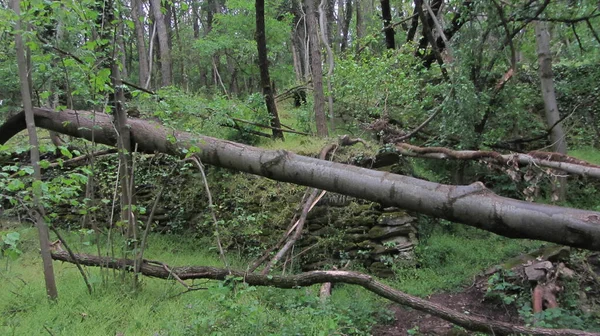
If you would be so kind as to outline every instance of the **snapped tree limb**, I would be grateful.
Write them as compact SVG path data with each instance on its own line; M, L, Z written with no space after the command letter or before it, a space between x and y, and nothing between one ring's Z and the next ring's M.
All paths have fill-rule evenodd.
M596 165L562 154L557 153L533 151L526 154L517 153L513 154L502 154L492 151L483 151L467 150L457 151L442 147L420 147L404 143L396 144L397 153L407 156L438 159L475 160L477 159L490 161L505 165L509 162L516 161L522 165L534 165L563 171L568 173L596 178L600 178L600 166Z
M139 267L139 271L146 276L164 279L174 279L181 281L188 279L201 279L224 280L230 276L242 278L245 283L254 286L269 286L288 289L324 283L344 283L357 285L389 300L411 308L431 314L470 330L488 333L495 335L507 335L518 334L556 336L560 335L567 336L600 336L600 334L596 333L570 329L549 329L518 326L503 322L494 321L457 312L441 305L404 293L382 283L370 276L365 274L347 271L315 271L286 276L278 275L263 275L220 268L201 266L167 267L163 262L144 260ZM81 265L111 268L133 272L135 261L130 259L119 259L83 254L78 254L74 256ZM53 259L72 263L76 262L65 251L52 253Z
M293 183L356 197L465 224L512 238L522 238L535 239L593 250L600 250L600 212L590 211L526 202L498 196L479 183L463 186L444 185L410 177L302 156L283 150L266 150L229 141L168 129L154 122L140 119L128 119L132 139L138 146L138 150L149 153L159 152L183 158L188 151L197 149L199 157L205 163L263 176L274 180ZM98 113L94 116L91 112L66 110L58 112L37 107L34 111L36 126L68 135L92 140L92 132L96 142L115 146L118 138L110 115ZM6 121L0 128L0 145L4 143L17 133L25 128L24 114L18 114Z

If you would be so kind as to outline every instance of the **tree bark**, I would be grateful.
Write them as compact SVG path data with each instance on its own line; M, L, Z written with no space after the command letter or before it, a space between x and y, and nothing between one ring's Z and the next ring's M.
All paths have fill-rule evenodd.
M481 160L502 165L509 165L514 162L524 166L529 165L533 165L555 169L568 173L593 178L600 179L600 166L562 154L549 152L534 151L527 153L502 154L492 151L464 150L454 150L442 147L420 147L404 143L396 144L397 155L444 160L452 159L457 160ZM398 158L392 159L396 163Z
M334 69L334 62L333 51L330 45L330 42L326 34L326 29L328 26L327 20L327 16L325 12L327 4L327 0L321 0L319 7L319 22L321 34L322 42L326 49L327 53L327 60L328 68L327 79L328 95L327 95L329 115L332 130L335 130L335 122L333 106L333 93L332 80Z
M268 54L266 42L265 21L264 17L265 11L264 0L255 0L256 18L256 31L255 35L258 52L258 60L259 64L262 90L265 102L270 118L270 124L273 128L272 130L273 138L284 139L283 132L279 130L281 126L275 101L273 89L269 73Z
M123 106L125 100L123 91L121 77L118 65L113 58L111 68L111 74L114 91L114 121L115 127L118 132L118 139L117 146L119 154L119 172L121 191L121 220L127 223L127 237L136 239L137 235L137 224L134 218L132 209L133 201L132 197L133 183L132 158L131 154L132 150L132 146L130 130L127 124L127 114Z
M29 72L27 59L25 53L25 47L21 33L20 4L20 0L12 0L10 5L18 18L15 22L14 31L18 70L20 82L20 86L24 110L24 122L26 127L21 127L27 129L29 138L31 162L34 172L33 194L34 204L37 209L33 211L37 228L38 230L44 277L47 296L54 301L58 296L50 251L49 230L44 218L44 209L41 203L41 193L42 187L37 183L41 183L41 169L39 164L40 158L34 113L31 96L28 74Z
M169 36L162 11L161 0L150 0L152 11L154 18L154 22L156 26L160 52L161 78L162 87L172 85L172 64L169 43Z
M389 0L381 0L382 16L384 28L385 37L386 45L387 49L395 49L395 32L391 24L391 8Z
M341 43L340 47L341 53L345 51L348 45L348 39L350 23L352 18L353 10L352 4L352 0L346 0L345 5L344 17L343 20L337 20L341 22Z
M364 16L367 13L363 13L362 3L360 2L363 2L359 0L355 2L356 12L356 35L355 52L358 54L361 48L360 44L360 40L366 35L366 27L365 23Z
M202 162L253 174L284 182L288 182L352 196L465 224L512 238L522 238L535 239L593 250L600 250L600 212L589 211L520 201L496 195L478 182L470 185L460 186L445 185L393 174L298 155L282 150L265 150L228 141L171 130L150 121L131 118L127 121L131 130L132 141L138 144L138 151L149 153L159 152L183 158L185 154L184 149L195 146L200 149L198 154ZM115 146L118 138L109 115L96 113L94 121L90 112L66 110L59 112L41 108L34 108L36 126L68 135L91 140L94 127L94 138L97 143ZM18 113L0 127L0 144L4 144L10 138L26 127L23 113Z
M306 8L306 22L308 30L310 57L310 62L314 92L314 110L317 132L318 137L328 137L328 131L324 107L325 103L325 99L323 89L323 80L322 69L321 50L319 44L317 14L317 9L315 4L315 0L305 0Z
M489 333L495 335L506 335L519 334L549 336L599 336L600 334L571 329L552 329L518 326L507 323L490 320L457 312L444 306L399 291L365 274L347 271L314 271L291 275L263 275L228 269L204 266L194 266L172 267L160 262L155 261L143 260L139 268L140 273L146 276L164 279L172 279L175 275L178 280L200 279L223 280L233 276L241 279L250 286L268 286L287 289L310 286L323 283L346 283L360 286L375 294L402 305L431 314L458 325L468 330ZM79 263L88 266L103 267L134 272L135 261L130 259L117 259L84 254L76 254L76 259ZM73 263L76 262L65 251L52 253L52 257L57 260Z
M557 104L554 83L552 67L552 60L550 48L550 39L548 27L548 23L544 21L536 21L535 25L536 39L542 95L544 101L546 121L549 128L552 127L550 137L554 151L566 155L567 149L566 135L560 122L560 116ZM566 193L566 178L562 177L558 179L559 183L559 200L564 200Z

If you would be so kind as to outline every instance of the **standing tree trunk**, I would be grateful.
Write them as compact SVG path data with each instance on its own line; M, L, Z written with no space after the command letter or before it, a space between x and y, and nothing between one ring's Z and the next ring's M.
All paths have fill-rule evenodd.
M118 47L118 58L120 62L121 68L121 76L127 79L128 75L127 64L126 47L124 37L124 25L121 21L117 26L116 31L117 36L116 43Z
M390 2L389 0L381 0L382 16L384 28L386 45L387 49L395 49L395 33L393 28L391 25L391 19L392 21Z
M114 91L114 122L119 136L117 144L119 151L119 173L121 188L121 220L127 223L127 237L137 240L137 225L135 222L132 209L132 194L133 188L131 148L131 141L130 130L127 124L127 114L123 107L124 97L120 72L115 59L113 59L111 66L111 74Z
M327 75L328 99L328 103L329 115L332 129L335 130L335 124L333 106L333 96L332 79L334 68L334 63L333 52L329 42L328 37L325 33L328 26L327 21L327 17L325 12L327 4L327 0L321 0L319 7L319 19L322 42L326 49L327 53L328 72Z
M144 13L142 9L142 5L141 0L132 0L131 7L131 13L134 25L136 36L136 43L138 52L139 74L139 84L141 87L145 87L149 76L149 69L148 56L146 48L145 35L144 30L143 17Z
M15 44L22 99L25 113L26 125L29 137L31 161L34 171L33 195L35 207L34 214L38 231L45 283L46 287L46 293L50 299L55 300L58 296L54 274L50 248L49 235L48 227L44 219L44 209L41 203L41 170L39 165L40 157L32 102L28 76L29 70L27 66L27 59L25 55L25 48L20 30L21 30L21 22L19 17L15 23ZM20 0L11 0L11 6L17 16L20 17Z
M356 44L355 42L356 53L358 54L361 49L360 42L361 39L365 36L366 32L365 22L364 17L363 7L360 0L356 1L355 5L356 9Z
M266 39L264 13L265 15L264 0L255 0L256 16L256 31L255 35L258 51L258 58L260 70L261 84L266 106L270 117L270 123L273 128L272 130L273 138L283 139L284 138L280 122L274 97L273 89L269 75Z
M169 44L169 36L162 11L161 2L160 0L150 0L152 11L154 18L154 22L156 25L160 52L161 82L162 86L170 86L172 83L172 66L170 49Z
M292 50L294 53L294 65L296 72L297 82L308 81L310 70L308 54L307 37L306 16L302 9L302 5L297 1L292 1L292 8L291 10L294 16L293 22L292 43Z
M321 53L319 42L317 16L317 11L315 5L315 0L305 0L306 10L306 22L308 30L311 69L314 92L314 110L318 137L328 137L328 131L325 113L324 109L325 101L323 90L323 83Z
M284 139L283 132L280 130L281 126L274 97L273 86L272 88L268 66L268 55L266 43L265 23L264 16L265 11L264 4L264 0L255 0L256 14L256 38L261 79L261 84L267 109L270 116L270 123L273 128L272 132L274 138Z
M340 47L341 53L345 51L348 45L348 39L350 23L351 22L353 10L352 9L352 0L347 0L345 4L345 11L344 18L343 20L339 20L341 23L341 43Z
M543 96L547 126L551 129L550 139L552 143L553 150L559 153L566 154L567 148L566 135L559 121L560 117L555 94L552 65L552 59L550 49L550 39L547 21L536 21L535 26L537 48L542 95ZM558 200L564 200L566 195L566 178L562 177L558 179L559 184L558 195Z

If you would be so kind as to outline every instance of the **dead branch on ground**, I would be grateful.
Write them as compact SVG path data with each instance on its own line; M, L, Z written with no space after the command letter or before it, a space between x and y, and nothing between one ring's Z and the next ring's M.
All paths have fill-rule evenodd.
M194 279L208 279L224 281L231 276L242 278L244 282L252 286L269 286L288 289L304 287L327 282L352 284L360 286L376 294L394 302L438 317L470 330L499 335L521 334L551 336L600 336L600 333L589 332L570 329L551 329L520 326L464 314L435 303L401 292L377 280L373 277L365 274L347 271L315 271L286 276L276 275L264 275L220 268L202 266L164 267L165 263L150 262L145 259L140 268L141 274L154 278L183 280ZM83 254L76 254L75 259L83 265L97 267L102 266L114 269L123 269L132 273L135 260L127 259L119 259ZM52 253L53 259L72 263L76 262L65 251Z

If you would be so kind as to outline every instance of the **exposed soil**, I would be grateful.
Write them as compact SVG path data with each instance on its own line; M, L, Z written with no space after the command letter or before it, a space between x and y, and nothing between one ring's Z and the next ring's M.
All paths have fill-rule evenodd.
M484 317L493 320L519 324L518 312L512 307L499 305L488 300L484 302L484 290L479 286L473 286L458 293L441 293L433 295L426 299L453 309L459 312L475 316ZM407 330L416 330L418 326L418 335L470 335L470 334L459 330L452 324L444 320L419 311L397 305L390 305L389 308L394 312L395 320L394 324L376 326L373 330L373 335L395 336L409 335Z

